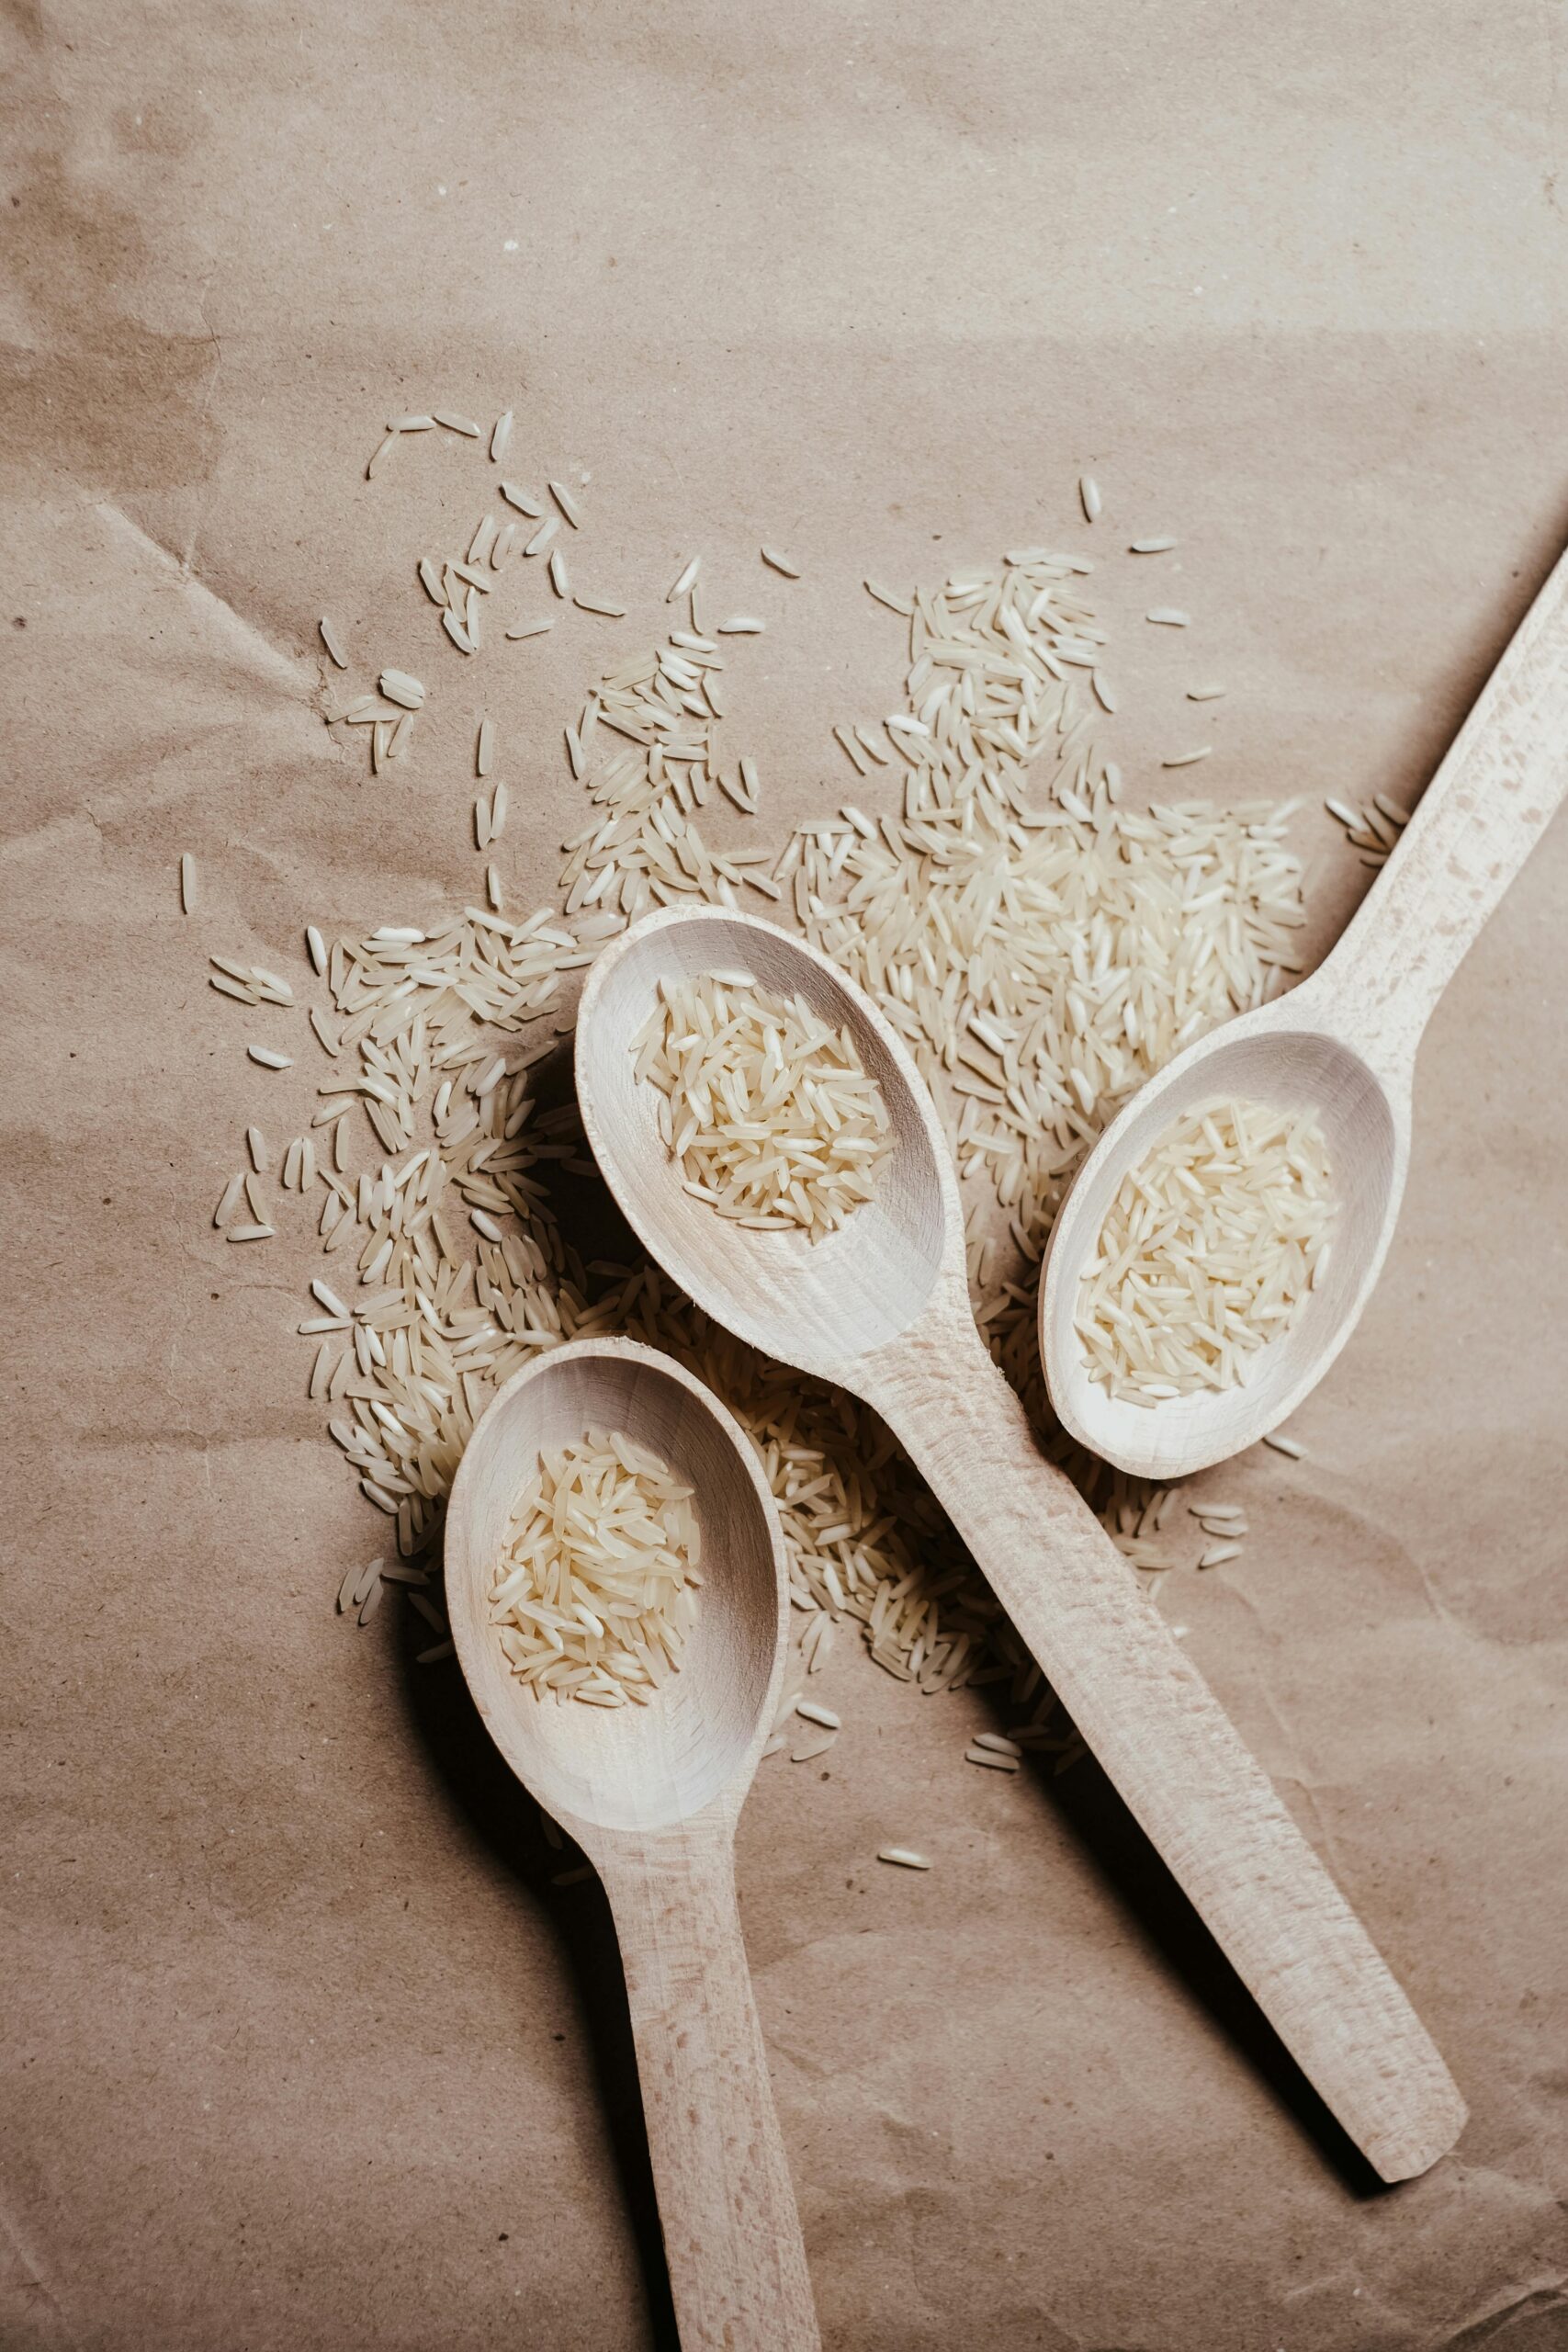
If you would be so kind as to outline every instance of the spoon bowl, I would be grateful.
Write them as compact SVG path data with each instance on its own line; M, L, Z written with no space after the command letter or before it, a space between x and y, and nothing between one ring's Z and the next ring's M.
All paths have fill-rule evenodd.
M621 1208L652 1255L715 1320L781 1362L847 1387L882 1415L942 1500L1020 1634L1122 1795L1306 2074L1385 2178L1404 2178L1431 2164L1458 2133L1464 2109L1439 2057L1387 1968L1165 1623L1136 1589L1123 1559L1064 1473L1046 1457L1017 1396L992 1363L968 1303L963 1212L951 1153L927 1086L888 1022L847 978L803 942L760 920L727 910L693 908L645 918L603 951L585 986L577 1025L576 1074L585 1132ZM880 1172L875 1194L824 1240L739 1226L687 1193L658 1125L658 1090L635 1077L634 1043L667 976L739 968L775 993L795 993L852 1035L890 1112L896 1147Z
M821 2352L802 2235L772 2093L734 1893L734 1823L778 1704L789 1613L785 1558L776 1509L750 1441L704 1385L671 1359L629 1340L596 1339L561 1345L502 1386L471 1436L453 1486L446 1529L446 1589L456 1649L477 1708L510 1767L544 1808L572 1833L597 1868L615 1918L670 2278L682 2342L689 2352ZM603 1427L654 1452L693 1492L701 1539L699 1601L682 1662L646 1702L606 1708L531 1691L512 1670L491 1619L489 1592L515 1499L541 1453Z
M776 1516L751 1448L707 1389L671 1361L628 1340L592 1339L554 1350L504 1385L479 1423L459 1467L449 1514L446 1574L454 1642L477 1707L506 1760L552 1817L591 1829L629 1831L668 1828L749 1780L776 1703L787 1626ZM593 1428L614 1430L651 1450L692 1489L702 1538L699 1603L681 1666L645 1703L606 1709L535 1694L512 1669L491 1623L488 1590L518 1489L543 1451L579 1441Z
M848 1353L875 1348L912 1324L929 1301L942 1264L947 1153L922 1086L917 1098L888 1026L824 956L771 925L716 908L649 916L601 957L586 982L577 1031L578 1085L585 1124L599 1163L629 1221L669 1273L707 1311L752 1345L807 1369L828 1371ZM791 1229L760 1234L724 1218L683 1189L680 1170L660 1136L657 1090L636 1078L633 1041L658 1002L661 980L742 967L767 991L788 996L798 992L818 1015L851 1031L864 1067L877 1082L891 1115L896 1145L879 1177L875 1196L837 1230L813 1242Z
M1308 1008L1292 999L1246 1016L1191 1046L1140 1090L1111 1124L1084 1165L1054 1224L1040 1293L1040 1340L1053 1407L1063 1425L1080 1443L1131 1473L1157 1480L1197 1471L1243 1450L1279 1424L1315 1385L1349 1337L1376 1281L1393 1231L1409 1160L1409 1090L1388 1083L1344 1040L1308 1024ZM1189 1114L1233 1101L1314 1114L1324 1136L1337 1203L1326 1258L1305 1305L1286 1331L1251 1356L1244 1382L1145 1405L1115 1397L1091 1373L1076 1322L1084 1269L1092 1261L1100 1230L1127 1172L1137 1168L1170 1125Z
M1040 1294L1040 1344L1051 1401L1062 1423L1079 1441L1125 1471L1165 1480L1201 1470L1262 1438L1298 1406L1345 1347L1372 1291L1392 1238L1408 1165L1414 1064L1421 1035L1447 984L1568 790L1568 557L1562 558L1535 598L1358 914L1323 967L1287 998L1249 1012L1181 1053L1124 1107L1090 1152L1055 1225ZM1113 1400L1090 1374L1075 1322L1080 1283L1106 1212L1123 1182L1172 1121L1202 1104L1245 1098L1318 1112L1339 1204L1325 1270L1292 1327L1256 1352L1242 1385L1143 1405Z

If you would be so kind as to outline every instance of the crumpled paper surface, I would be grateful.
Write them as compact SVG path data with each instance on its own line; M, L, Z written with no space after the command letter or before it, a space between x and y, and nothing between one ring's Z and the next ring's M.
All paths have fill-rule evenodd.
M252 1117L277 1142L305 1124L318 1079L309 1043L276 1078L244 1061L244 1039L303 1035L302 1015L243 1015L204 985L213 950L300 973L300 929L430 919L479 890L467 822L473 721L489 706L509 748L508 892L543 898L581 806L559 748L588 682L667 620L661 594L687 553L771 629L731 662L730 743L758 756L772 829L854 792L828 729L897 704L898 628L859 590L1043 537L1109 551L1138 530L1180 535L1157 585L1194 612L1186 642L1140 624L1145 581L1110 564L1122 761L1140 791L1193 729L1180 690L1197 664L1231 689L1202 718L1215 794L1299 793L1317 949L1369 879L1316 802L1418 789L1555 552L1562 526L1562 22L1554 9L1438 1L1419 25L1314 0L1292 11L865 7L170 7L7 11L4 970L10 1394L0 2338L19 2351L634 2346L670 2339L613 1942L597 1889L552 1890L552 1858L448 1671L412 1666L426 1631L389 1606L361 1634L330 1613L342 1569L381 1538L323 1435L294 1327L316 1259L298 1216L264 1248L226 1248L209 1218ZM1276 2085L1232 1998L1128 1850L1094 1771L1012 1781L961 1762L983 1694L922 1702L841 1646L819 1681L846 1730L818 1763L764 1767L741 1826L740 1898L827 2344L846 2352L1407 2352L1568 2344L1564 2227L1564 1209L1568 832L1557 826L1454 983L1422 1052L1413 1175L1397 1242L1362 1330L1297 1424L1303 1463L1259 1452L1207 1481L1252 1516L1245 1558L1159 1596L1416 2000L1473 2108L1461 2149L1419 2184L1371 2195ZM383 416L432 402L516 414L519 474L590 474L576 573L630 618L580 615L465 672L412 592L413 555L472 529L489 469L448 435L362 478ZM319 723L321 612L356 649L434 681L413 767L378 787ZM924 1878L875 1866L890 1838L933 1853ZM1083 468L1107 492L1093 535L1071 507ZM764 538L800 561L798 588L760 571ZM180 915L175 865L197 858L199 910Z

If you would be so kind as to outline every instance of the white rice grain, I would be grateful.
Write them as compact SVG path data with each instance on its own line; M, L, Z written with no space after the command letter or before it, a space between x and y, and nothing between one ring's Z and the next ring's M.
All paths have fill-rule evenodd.
M890 1121L878 1087L863 1069L849 1029L834 1030L800 998L780 999L756 987L747 974L728 972L661 981L659 1001L634 1043L637 1077L650 1083L665 1100L660 1127L687 1188L728 1218L767 1229L803 1229L815 1240L835 1230L874 1192L877 1176L893 1148Z
M1313 1114L1234 1102L1214 1104L1178 1118L1123 1182L1106 1216L1081 1280L1075 1320L1090 1377L1116 1397L1148 1406L1179 1395L1232 1387L1244 1380L1261 1349L1288 1330L1306 1304L1327 1244L1337 1205L1324 1138Z
M581 1441L542 1452L513 1506L490 1595L492 1619L509 1664L535 1694L605 1704L645 1703L680 1663L695 1611L702 1541L692 1493L656 1455L618 1433L591 1429Z

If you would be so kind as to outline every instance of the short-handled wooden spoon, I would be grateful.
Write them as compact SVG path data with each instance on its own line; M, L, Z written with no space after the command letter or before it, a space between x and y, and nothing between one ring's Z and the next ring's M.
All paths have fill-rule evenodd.
M1040 1296L1040 1342L1052 1404L1064 1426L1082 1443L1129 1472L1159 1479L1192 1473L1251 1445L1287 1417L1320 1380L1350 1337L1379 1276L1395 1226L1409 1159L1415 1055L1427 1020L1449 980L1568 791L1568 556L1536 597L1365 902L1320 969L1284 998L1241 1016L1187 1048L1145 1084L1108 1127L1085 1162L1054 1226ZM1084 1269L1117 1191L1168 1125L1187 1113L1236 1098L1314 1110L1325 1136L1339 1204L1325 1271L1292 1326L1256 1354L1245 1384L1138 1406L1093 1381L1075 1321Z
M714 1396L672 1360L627 1340L575 1341L547 1354L502 1386L469 1440L452 1490L446 1537L446 1587L455 1646L477 1707L502 1754L526 1788L591 1857L607 1890L623 1957L650 2153L679 2332L686 2352L818 2352L819 2339L795 2199L777 2122L736 1905L732 1849L736 1820L777 1704L786 1638L787 1578L777 1510L749 1442ZM499 1641L487 1598L513 1502L539 1454L597 1426L651 1448L694 1493L703 1540L701 1600L682 1667L647 1704L607 1709L534 1696L512 1671Z
M1465 2109L1440 2057L1391 1973L1192 1665L1070 1481L1044 1457L1019 1399L991 1362L970 1312L957 1180L931 1098L901 1044L876 1009L824 956L772 925L716 908L649 916L611 944L592 969L579 1014L575 1069L586 1131L612 1192L649 1251L712 1317L774 1358L852 1390L888 1421L942 1501L1008 1612L1111 1778L1306 2075L1381 2175L1393 2181L1429 2167L1458 2136ZM741 1227L688 1193L658 1130L656 1090L635 1078L633 1045L665 978L740 967L766 990L801 994L822 1017L849 1027L888 1105L897 1140L873 1199L823 1240Z

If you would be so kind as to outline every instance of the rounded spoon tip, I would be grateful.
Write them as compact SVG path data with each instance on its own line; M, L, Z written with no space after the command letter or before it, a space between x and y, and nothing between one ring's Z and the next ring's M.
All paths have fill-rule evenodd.
M1374 1284L1394 1227L1408 1159L1409 1096L1391 1086L1340 1036L1314 1024L1304 992L1247 1014L1190 1046L1146 1083L1109 1125L1083 1164L1055 1222L1039 1293L1039 1341L1048 1393L1058 1419L1077 1441L1128 1474L1162 1480L1190 1475L1233 1456L1271 1431L1308 1396L1347 1342ZM1143 1404L1114 1396L1094 1378L1076 1323L1082 1279L1108 1211L1123 1183L1175 1121L1192 1111L1235 1101L1313 1111L1323 1128L1337 1202L1326 1271L1287 1330L1255 1352L1242 1384Z
M479 1713L508 1763L546 1809L592 1844L592 1831L648 1831L687 1819L721 1794L737 1800L750 1781L776 1703L787 1633L787 1570L776 1509L753 1448L731 1416L698 1378L671 1359L633 1340L603 1337L562 1344L518 1373L497 1393L471 1436L453 1486L446 1527L446 1589L456 1652ZM491 1619L489 1590L516 1496L540 1454L601 1427L621 1433L655 1453L693 1492L702 1536L702 1588L682 1661L645 1702L604 1709L531 1691L511 1668Z
M819 951L763 920L722 909L674 909L643 918L602 953L585 985L577 1028L576 1071L580 1105L591 1147L618 1204L648 1250L705 1310L751 1344L801 1369L826 1374L897 1336L919 1318L942 1274L963 1266L963 1221L948 1149L924 1088L886 1020ZM813 1241L793 1231L759 1232L723 1218L683 1189L681 1169L660 1136L657 1090L637 1080L631 1043L656 1004L660 980L739 965L765 991L803 997L817 1014L851 1032L863 1066L876 1081L890 1114L896 1148L879 1175L876 1193L836 1231Z

